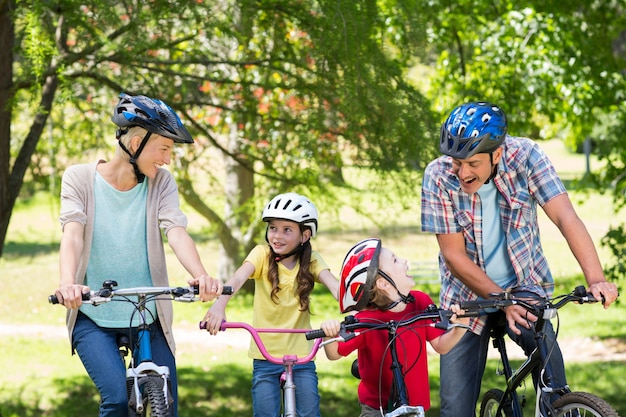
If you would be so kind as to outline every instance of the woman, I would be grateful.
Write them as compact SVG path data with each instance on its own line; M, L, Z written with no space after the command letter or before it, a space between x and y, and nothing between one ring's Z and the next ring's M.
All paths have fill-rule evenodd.
M222 290L220 281L208 276L202 264L194 243L186 231L187 219L179 208L178 189L172 175L161 166L169 164L174 143L193 143L193 139L174 111L160 100L122 93L111 120L119 127L116 134L119 145L111 161L99 160L95 163L75 165L65 171L62 182L60 220L63 230L60 248L60 285L55 294L67 309L67 324L73 351L77 351L86 370L100 392L100 416L128 416L125 369L118 352L117 336L129 327L132 307L129 303L110 303L96 307L81 302L81 294L100 287L104 280L116 280L119 288L142 286L169 286L161 231L178 259L191 276L189 285L199 285L201 300L213 300ZM152 334L153 359L155 363L169 367L173 402L173 415L177 416L177 384L172 327L173 314L171 300L158 300L149 306Z

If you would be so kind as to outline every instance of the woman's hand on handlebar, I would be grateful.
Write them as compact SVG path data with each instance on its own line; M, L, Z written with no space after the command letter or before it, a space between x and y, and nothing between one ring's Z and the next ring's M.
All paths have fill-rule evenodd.
M79 308L83 302L82 295L90 292L90 288L88 286L76 284L71 284L69 285L62 285L55 291L55 295L60 303L58 304L63 304L66 308L71 309Z
M211 277L207 275L201 275L201 276L188 280L188 284L192 286L199 286L199 292L198 296L202 302L213 300L219 296L222 292L223 286L221 280Z

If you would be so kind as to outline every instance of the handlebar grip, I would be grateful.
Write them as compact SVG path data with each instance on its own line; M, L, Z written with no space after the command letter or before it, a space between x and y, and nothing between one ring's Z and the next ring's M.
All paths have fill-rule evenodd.
M501 300L475 300L471 301L462 301L458 304L460 308L466 311L466 317L472 312L478 313L480 309L481 310L488 308L497 308L501 307L506 304Z
M59 304L59 301L55 294L53 294L48 297L48 299L49 303L54 305L55 304ZM82 299L83 301L87 301L90 300L91 296L91 294L89 293L83 293L82 295Z
M223 286L223 288L221 294L222 295L232 295L233 293L233 287L231 286ZM199 285L194 285L193 287L193 291L195 295L199 294Z
M321 329L314 329L316 330L312 330L305 333L305 336L307 340L311 340L324 337L326 336L325 332Z
M477 300L473 301L463 301L459 302L459 307L467 312L473 311L477 311L483 308L482 303L481 301Z
M480 315L480 311L478 309L476 310L465 310L465 314L461 314L457 317L477 317Z

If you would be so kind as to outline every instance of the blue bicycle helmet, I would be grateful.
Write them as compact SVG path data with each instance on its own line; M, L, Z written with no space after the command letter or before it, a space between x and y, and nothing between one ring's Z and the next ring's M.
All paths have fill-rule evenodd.
M439 149L444 154L459 159L467 159L478 153L491 153L503 143L507 132L507 120L503 111L496 105L486 102L471 102L459 106L452 111L441 127L440 144Z
M194 141L191 135L183 125L177 114L166 104L160 100L141 95L133 96L125 93L121 93L119 102L116 106L111 120L122 130L118 132L118 138L123 130L127 129L133 126L139 126L154 134L158 134L171 139L178 143L193 143Z
M133 167L136 176L139 183L144 182L145 176L140 170L137 164L137 160L152 134L160 135L171 139L176 143L193 143L194 141L191 135L183 125L177 114L166 104L160 100L141 95L133 96L122 92L119 96L120 99L114 110L111 120L119 127L116 134L118 141L132 126L138 126L146 130L147 132L135 153L131 153L120 140L119 145L130 157L129 162Z

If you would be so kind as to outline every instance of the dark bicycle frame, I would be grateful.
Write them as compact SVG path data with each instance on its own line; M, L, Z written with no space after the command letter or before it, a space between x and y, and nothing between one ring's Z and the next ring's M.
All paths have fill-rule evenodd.
M341 324L338 340L344 341L359 335L358 330L384 330L388 331L389 349L392 363L390 367L392 372L392 411L386 413L385 417L411 416L424 417L424 410L422 406L410 406L401 365L398 356L396 344L397 332L399 328L411 325L419 321L431 321L426 325L448 330L451 326L449 319L454 313L449 310L439 309L432 303L424 312L414 314L409 318L400 321L370 322L360 321L354 316L347 316ZM326 337L324 331L320 329L311 331L306 334L307 339Z
M551 353L551 348L546 340L544 329L546 322L557 316L557 310L570 302L576 302L580 304L597 302L592 295L587 293L585 287L579 285L570 293L552 299L524 296L517 298L510 292L491 294L490 299L462 302L459 307L469 313L485 314L484 309L499 309L513 305L520 305L538 318L532 329L534 336L536 347L527 358L517 369L513 370L508 357L505 341L507 322L499 323L492 327L490 334L494 346L499 352L506 383L506 387L503 398L495 414L516 417L523 417L522 404L517 390L532 373L539 369L543 369L543 373L538 377L536 389L537 397L536 408L536 415L555 415L555 410L552 405L555 393L559 397L572 392L568 386L559 387L553 386L554 372L548 360Z

